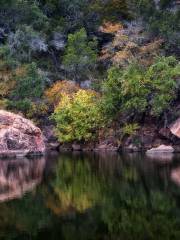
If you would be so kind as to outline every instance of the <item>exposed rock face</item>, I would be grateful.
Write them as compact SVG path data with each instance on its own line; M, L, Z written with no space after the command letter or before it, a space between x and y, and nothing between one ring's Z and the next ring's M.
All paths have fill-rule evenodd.
M54 128L54 126L52 125L48 125L46 126L42 126L43 132L43 134L45 138L46 149L51 151L58 150L58 149L60 145L60 143L55 135Z
M40 129L35 126L31 121L24 118L18 115L2 110L0 110L0 156L3 157L9 157L25 156L29 154L43 154L45 150L45 146L43 138L43 136Z
M170 129L171 133L175 135L176 137L180 138L180 118L178 118L170 127Z

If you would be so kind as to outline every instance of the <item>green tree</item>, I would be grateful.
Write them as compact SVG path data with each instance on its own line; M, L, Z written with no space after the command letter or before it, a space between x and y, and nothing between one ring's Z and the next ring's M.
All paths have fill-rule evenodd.
M100 126L102 121L102 118L100 110L97 104L99 100L98 95L94 91L88 90L79 90L78 92L71 96L67 94L62 94L60 103L55 110L54 114L52 116L56 123L56 133L58 137L60 142L69 142L75 140L80 141L92 139Z
M16 78L16 86L12 94L12 96L16 98L17 99L23 99L27 98L30 99L39 98L42 96L45 86L45 82L46 80L44 76L39 72L36 64L34 63L30 64L25 67L25 73L21 76Z
M64 57L63 58L63 64L68 75L72 77L72 79L80 81L83 78L88 77L95 68L97 59L97 52L96 54L97 43L95 40L91 41L88 40L87 34L84 28L81 29L73 34L69 34L68 39L68 41Z
M176 98L176 94L178 85L176 79L179 75L180 71L180 66L177 60L173 57L160 57L156 59L155 63L146 69L136 64L131 64L125 69L114 68L114 67L109 70L107 79L103 85L103 90L104 94L102 102L102 106L106 114L112 118L115 114L120 113L125 113L127 114L132 113L136 114L146 112L151 115L158 116L167 110L172 101Z

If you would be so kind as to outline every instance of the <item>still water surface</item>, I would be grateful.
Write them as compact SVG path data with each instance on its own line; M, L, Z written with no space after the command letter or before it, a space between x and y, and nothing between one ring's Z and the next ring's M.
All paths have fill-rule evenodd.
M146 157L140 154L123 154L112 153L80 154L64 153L58 155L52 154L45 159L44 158L15 160L0 160L0 240L152 240L180 240L180 156L170 156Z

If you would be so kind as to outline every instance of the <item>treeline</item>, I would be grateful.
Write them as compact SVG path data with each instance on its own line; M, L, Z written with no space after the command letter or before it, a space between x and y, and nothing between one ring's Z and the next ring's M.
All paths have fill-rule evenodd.
M180 44L179 27L180 13L178 7L178 1L168 0L155 1L151 0L106 0L29 0L0 0L0 108L22 113L40 124L45 124L44 121L54 121L56 125L56 131L60 141L87 140L98 137L95 135L102 129L116 122L126 132L133 132L138 126L138 122L149 116L167 122L167 115L176 118L179 114L175 107L179 100L179 48Z

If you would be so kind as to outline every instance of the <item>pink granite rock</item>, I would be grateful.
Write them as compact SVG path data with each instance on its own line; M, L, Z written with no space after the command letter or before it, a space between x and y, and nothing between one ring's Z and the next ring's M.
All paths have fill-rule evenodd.
M178 137L179 139L180 137L180 118L178 118L172 125L171 123L170 129L171 133Z
M45 151L45 145L43 140L43 136L41 130L37 127L29 120L26 119L19 115L2 110L0 110L0 156L5 157L10 157L25 156L29 154L43 154Z

